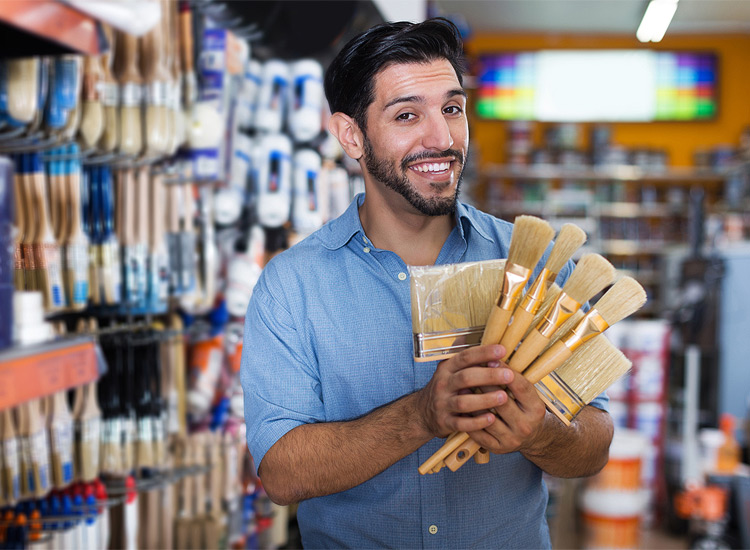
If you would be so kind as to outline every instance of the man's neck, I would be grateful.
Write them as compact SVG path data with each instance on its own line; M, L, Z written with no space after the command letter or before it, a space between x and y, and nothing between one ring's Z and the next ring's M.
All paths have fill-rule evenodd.
M427 216L414 212L394 210L378 193L366 196L359 210L360 220L367 236L376 248L393 251L408 265L434 265L441 250L455 223L454 215L434 216Z

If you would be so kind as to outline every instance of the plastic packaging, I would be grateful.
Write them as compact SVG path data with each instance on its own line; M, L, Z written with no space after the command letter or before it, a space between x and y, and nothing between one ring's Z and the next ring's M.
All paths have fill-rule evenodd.
M486 320L499 294L505 260L485 260L476 262L428 266L409 266L411 293L412 325L414 340L414 356L416 361L430 361L449 357L464 349L480 344Z

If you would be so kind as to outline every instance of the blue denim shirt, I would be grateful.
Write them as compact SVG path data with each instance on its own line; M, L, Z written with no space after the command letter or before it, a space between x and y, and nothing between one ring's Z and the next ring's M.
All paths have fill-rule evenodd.
M425 386L438 362L415 362L413 356L408 267L395 253L375 248L363 231L357 210L365 195L358 195L344 214L272 260L264 270L254 290L246 318L241 376L244 393L248 445L257 467L270 447L289 430L306 423L350 420ZM488 464L478 465L471 460L454 473L446 469L435 475L420 475L416 469L445 442L435 439L368 481L349 490L300 502L297 514L304 548L546 548L551 546L545 516L547 493L541 470L519 453L492 456ZM457 223L443 246L436 263L441 264L507 257L512 225L459 202L456 212ZM571 271L571 263L560 274L556 282L561 286ZM593 404L606 409L606 396L600 396Z

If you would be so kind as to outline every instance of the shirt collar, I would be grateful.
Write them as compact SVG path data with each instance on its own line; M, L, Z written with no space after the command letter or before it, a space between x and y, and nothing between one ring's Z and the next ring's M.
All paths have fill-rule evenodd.
M318 233L323 246L331 250L335 250L344 246L359 232L365 237L358 210L365 198L365 194L361 193L356 195L345 212L340 216L326 224ZM461 236L465 241L467 238L466 233L469 227L487 240L493 241L492 237L481 226L479 222L476 209L467 207L464 203L457 201L456 212L457 226Z

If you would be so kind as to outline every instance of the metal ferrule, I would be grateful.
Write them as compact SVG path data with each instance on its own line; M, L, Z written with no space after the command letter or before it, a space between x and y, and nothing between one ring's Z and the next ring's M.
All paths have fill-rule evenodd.
M610 326L596 309L591 309L584 317L571 331L563 340L564 345L573 352L583 344L589 340L605 331Z
M555 331L574 313L582 306L563 291L556 300L537 327L538 332L547 339L551 338Z
M422 359L434 357L437 358L442 355L453 354L473 346L479 345L484 330L484 326L427 333L417 333L413 335L414 341L414 356L418 359Z
M515 306L522 290L528 281L531 275L531 270L517 264L506 264L504 274L503 289L497 303L498 307L507 311L512 310Z
M522 309L533 315L538 311L551 285L555 278L555 274L553 274L546 268L544 268L524 296L519 306Z

